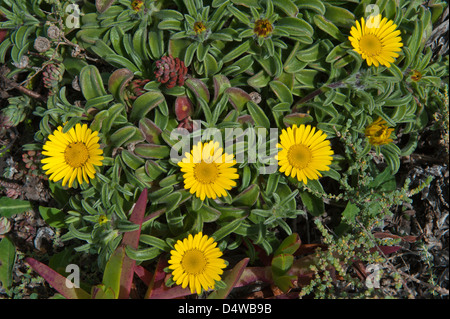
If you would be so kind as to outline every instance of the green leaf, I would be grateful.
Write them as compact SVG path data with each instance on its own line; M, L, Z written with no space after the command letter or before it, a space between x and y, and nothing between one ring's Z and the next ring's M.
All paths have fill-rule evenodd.
M269 129L270 127L270 121L267 117L265 113L261 108L261 107L252 101L248 101L250 102L247 102L247 108L255 123L255 125Z
M194 56L197 50L197 48L199 44L199 42L193 42L186 48L184 56L184 62L186 67L189 67L191 64Z
M104 299L104 300L109 299L116 299L117 297L114 292L110 287L106 287L106 286L102 284L94 285L91 289L91 299L99 300Z
M188 78L185 82L186 86L198 97L202 98L205 102L209 102L210 100L210 94L208 89L206 85L200 79L192 78Z
M170 175L162 179L161 179L159 183L160 187L164 188L178 184L180 182L179 175L175 174L171 175Z
M397 80L400 81L403 79L403 73L396 64L391 64L391 65L388 69L391 74L394 75Z
M214 93L213 102L216 102L219 98L224 92L227 89L231 86L229 81L228 78L221 74L220 74L213 76L214 89Z
M24 200L14 199L7 197L0 197L0 216L9 218L10 217L15 214L20 214L33 209L30 202Z
M301 61L298 58L294 57L287 63L285 63L283 69L285 72L294 74L305 68L305 66L309 63Z
M179 20L179 21L183 20L184 17L183 14L178 11L174 10L167 9L163 9L154 13L154 16L160 19L164 19Z
M11 40L9 38L5 38L1 44L0 42L0 63L3 64L5 63L5 57L8 50L12 44Z
M108 108L107 113L108 111L107 115L103 120L101 129L103 134L110 134L110 131L113 126L113 125L122 124L123 122L119 123L119 119L122 119L126 116L122 115L125 113L125 108L124 104L120 103L116 103Z
M292 104L293 102L293 97L291 92L287 86L283 83L279 81L273 81L269 82L269 85L272 90L277 97L278 97L281 102L286 102Z
M86 65L80 72L80 82L79 80L81 90L86 100L89 100L96 97L102 96L107 94L104 88L102 79L100 74L97 68L93 65Z
M381 148L381 152L383 155L388 165L392 171L392 175L396 174L400 167L400 157L401 151L395 144L391 143L384 145Z
M294 113L286 115L283 119L283 123L287 126L297 125L298 126L302 124L305 124L313 121L313 117L311 115L304 113Z
M298 8L293 1L289 0L272 0L273 4L283 11L288 15L292 17L296 17L298 13Z
M328 34L336 40L344 42L346 39L345 37L336 25L335 25L330 21L326 19L323 15L315 15L313 18L314 24L320 29Z
M184 3L185 6L187 10L189 15L192 17L196 18L197 16L197 8L194 0L185 0Z
M267 183L265 192L267 195L271 195L276 189L278 185L281 175L279 174L270 174L267 180Z
M322 199L306 191L300 191L299 194L301 198L302 202L305 206L307 210L311 215L315 216L319 216L323 214L325 210L324 208L324 204Z
M66 214L61 210L56 208L39 206L39 211L41 216L46 222L46 223L52 227L57 228L62 228L66 227L65 220Z
M229 95L228 96L229 101L238 112L242 111L244 106L250 101L251 101L251 98L249 94L243 90L239 88L235 87L232 87L225 89L225 93Z
M158 28L161 30L170 30L181 31L182 29L182 22L177 20L168 19L160 22L159 21Z
M285 254L280 254L275 256L272 260L271 267L273 274L276 275L281 276L286 274L290 269L292 267L294 258L292 254L287 254L283 253Z
M406 43L406 45L409 49L411 56L415 57L417 53L420 46L424 27L422 22L418 19L417 19L415 20L414 21L414 30L412 34L408 39Z
M129 140L135 135L138 130L136 127L132 126L126 126L119 129L113 133L110 137L111 144L115 147L119 147Z
M95 43L95 45L91 46L90 49L97 55L102 58L103 58L108 55L115 55L116 53L114 50L103 41L99 39Z
M286 17L278 20L277 21L277 28L279 28L289 33L290 36L308 37L312 37L314 31L311 25L304 20L299 18L293 17Z
M114 294L114 299L118 299L119 297L121 278L123 263L125 256L125 252L124 248L120 245L111 256L106 265L103 275L102 282L106 289L111 289Z
M105 55L104 60L116 67L122 68L126 68L128 69L134 73L140 72L137 66L132 62L128 59L122 56L116 54L113 54L109 55Z
M83 60L79 59L80 58L65 57L63 62L65 69L69 73L73 76L78 76L83 68L89 64Z
M258 198L260 193L260 189L258 185L256 184L252 184L246 189L238 195L237 196L233 198L233 203L237 206L242 205L250 207L254 205L256 202Z
M109 90L115 98L123 103L125 99L125 98L124 94L125 88L128 84L133 78L134 76L133 72L125 68L124 68L116 70L112 73L109 79L108 84L108 88Z
M213 233L211 237L212 237L216 240L214 241L219 241L239 228L243 220L242 218L240 219L236 219L228 223L221 227L215 232Z
M196 197L193 200L193 210L195 211L202 216L202 218L203 222L207 223L216 221L220 216L221 215L220 211L207 205L203 205L203 201L202 201ZM202 206L196 209L194 207L194 203L195 201L197 206L198 206L201 202Z
M247 83L252 87L258 89L256 88L261 88L266 87L269 82L271 81L271 77L263 70L260 71L254 75L252 77L248 78Z
M148 144L138 144L135 148L135 154L140 156L144 158L153 159L162 159L167 158L170 154L170 148L164 145Z
M246 25L250 25L250 20L248 16L237 8L233 6L229 6L228 9L231 14L237 19L241 22Z
M150 91L140 96L134 101L130 115L130 121L134 122L145 117L145 116L149 111L157 106L165 100L164 96L161 92L157 91Z
M222 60L224 64L231 61L243 54L247 52L250 48L250 42L249 40L244 42L240 45L225 55Z
M326 8L322 2L323 1L317 0L296 0L295 2L297 6L300 10L305 10L303 9L314 11L320 15L322 15L326 12Z
M343 27L347 28L355 23L355 17L353 13L346 9L342 7L339 7L331 5L325 2L326 10L324 17L339 27Z
M301 242L299 235L296 233L294 233L287 237L286 237L274 253L274 257L275 256L282 254L292 254L292 255L297 251L300 246Z
M177 209L178 208L180 203L183 199L183 194L181 191L177 191L168 195L161 200L162 203L166 204L165 206L166 210L166 214L167 214Z
M145 164L145 161L139 157L133 154L129 151L124 149L123 151L122 149L121 155L123 162L132 169L134 170L138 170L137 169Z
M292 275L277 276L275 275L273 279L275 285L279 288L284 292L287 293L289 290L290 289L294 287L293 281L297 279L297 277Z
M170 246L162 239L150 235L142 234L140 237L140 242L157 248L161 250L162 251L168 251L170 250Z
M354 221L360 210L356 204L352 203L349 201L345 209L342 213L342 217L349 221Z
M146 248L142 249L134 249L127 246L125 249L127 256L136 261L146 261L151 260L156 258L161 254L161 250L155 247Z
M148 42L150 49L151 56L156 60L159 59L163 55L164 51L163 31L162 30L159 30L155 31L150 31L149 33Z
M146 141L151 144L160 144L160 136L162 132L162 131L154 122L147 118L142 118L139 122L139 128L142 134L143 134Z
M13 273L13 268L15 263L16 257L16 250L14 245L12 241L8 237L4 237L4 238L0 240L0 280L1 286L7 290L7 292L12 285Z
M115 98L111 95L109 94L107 95L99 96L91 99L86 102L85 107L86 110L90 110L91 108L95 108L98 110L102 110L108 108L109 102L110 102Z
M199 62L203 62L209 49L209 46L203 45L203 43L199 43L197 47L196 56L197 54L197 59Z
M311 46L310 47L297 52L297 57L300 61L312 63L310 62L317 62L325 53L320 47L320 42L317 42Z
M210 78L211 77L216 73L219 71L219 65L215 58L210 54L208 53L205 57L204 61L205 73L206 77Z
M259 5L258 0L231 0L231 2L237 5L241 5L247 7L258 7Z

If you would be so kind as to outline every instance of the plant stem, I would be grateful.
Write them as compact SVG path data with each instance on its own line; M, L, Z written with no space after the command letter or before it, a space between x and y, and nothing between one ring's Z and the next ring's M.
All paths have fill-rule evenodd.
M325 91L324 88L328 88L335 89L341 87L345 85L344 82L340 81L338 81L322 87L312 92L304 97L294 105L293 110L293 112L296 112L298 106L307 102L311 100L315 97L324 92Z

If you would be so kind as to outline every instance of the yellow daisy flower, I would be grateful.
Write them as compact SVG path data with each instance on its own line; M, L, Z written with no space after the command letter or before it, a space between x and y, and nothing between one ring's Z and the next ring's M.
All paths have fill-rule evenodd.
M332 156L334 153L331 148L329 140L326 140L327 135L321 131L309 125L302 125L298 126L294 125L282 131L280 138L280 143L276 146L281 149L278 153L277 157L280 172L284 172L286 176L297 177L298 181L303 181L304 184L307 184L307 180L315 180L322 176L319 171L328 171L332 160Z
M77 125L64 134L63 129L60 125L52 134L48 136L48 140L44 145L42 154L47 156L40 161L44 164L43 169L46 170L45 174L50 175L49 179L56 182L62 179L62 185L71 187L76 178L81 185L84 179L89 184L89 178L94 178L96 172L94 166L102 166L103 153L98 143L99 139L98 132L90 130L86 124L75 124Z
M182 288L189 286L191 293L195 293L200 294L202 290L214 289L215 285L215 281L220 281L223 270L226 266L224 259L220 258L222 253L213 238L209 238L201 232L194 236L190 235L182 241L178 240L174 247L175 249L170 252L171 256L168 262L170 264L169 269L174 270L172 271L173 279L177 285L182 285Z
M191 194L194 194L203 201L207 197L212 199L216 199L216 197L227 196L226 190L229 190L236 185L235 179L238 179L237 169L233 167L235 163L234 156L224 153L218 142L211 141L203 144L200 142L194 146L191 153L185 153L185 157L177 164L181 167L181 171L185 173L183 176L185 189L189 189Z
M400 52L403 45L401 41L400 30L396 30L397 26L393 21L386 18L381 19L381 15L371 16L366 22L363 17L360 24L358 20L356 23L356 28L354 25L350 31L351 36L348 37L355 51L361 55L370 67L373 63L377 68L380 64L388 67L396 60L394 59L400 55L396 52Z
M378 119L366 127L365 132L365 136L369 139L369 143L375 146L379 146L382 145L387 144L393 141L390 137L394 129L387 126L387 122L379 117Z

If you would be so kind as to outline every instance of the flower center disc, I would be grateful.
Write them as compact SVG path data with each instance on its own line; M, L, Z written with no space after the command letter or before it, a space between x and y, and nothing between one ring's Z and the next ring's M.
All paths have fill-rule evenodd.
M194 28L193 26L194 31L198 34L203 32L206 31L206 27L203 22L199 21L194 23Z
M362 51L369 56L372 56L377 55L380 53L382 46L381 42L376 36L369 34L367 34L362 37L360 41L360 46Z
M209 184L215 181L218 176L219 172L219 170L216 164L214 163L207 163L203 161L202 162L195 165L194 170L194 175L195 179L204 184Z
M70 143L65 150L64 154L65 158L66 161L68 165L74 168L77 168L83 166L87 161L89 157L89 153L87 148L85 144L81 142L77 142L73 143Z
M302 169L306 167L310 161L312 157L312 156L311 152L309 148L301 144L297 144L290 147L288 153L287 157L291 165L299 169Z
M422 74L419 71L415 70L414 69L413 74L411 77L412 80L417 82L418 81L422 78Z
M271 33L273 29L272 25L269 20L265 19L260 19L262 20L258 20L255 22L254 33L261 37L265 37L269 35Z
M181 263L185 271L186 272L190 274L195 274L202 273L205 268L207 264L207 261L205 257L204 253L196 249L187 250L183 257Z

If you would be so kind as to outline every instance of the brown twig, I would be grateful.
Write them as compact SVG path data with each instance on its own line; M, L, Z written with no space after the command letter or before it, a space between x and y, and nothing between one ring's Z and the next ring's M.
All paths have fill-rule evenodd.
M436 291L442 295L449 295L449 290L436 285L433 285L418 279L400 270L396 270L396 272L400 274L402 276L406 277L410 280L415 282L428 288Z
M9 79L2 74L0 74L2 80L8 85L16 89L32 98L40 100L44 102L46 102L46 97L45 97L40 94L36 92L19 85L19 84Z
M315 97L319 95L325 91L323 87L312 92L304 97L294 105L293 110L293 112L296 112L298 106L307 102L311 100ZM344 83L340 81L338 81L325 86L325 87L333 89L338 88L344 86Z

